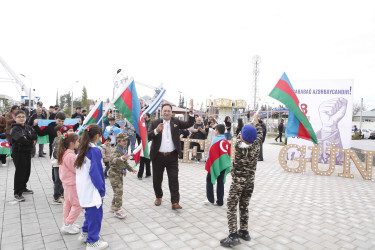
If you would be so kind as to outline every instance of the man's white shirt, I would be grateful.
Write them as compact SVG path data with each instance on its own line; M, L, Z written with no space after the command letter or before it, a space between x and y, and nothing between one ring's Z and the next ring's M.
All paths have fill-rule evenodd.
M170 120L166 121L167 120L163 120L164 128L162 132L162 136L161 145L159 149L159 152L161 152L165 153L174 151L176 149L173 143L171 132L170 124ZM155 135L157 135L156 128L154 131Z

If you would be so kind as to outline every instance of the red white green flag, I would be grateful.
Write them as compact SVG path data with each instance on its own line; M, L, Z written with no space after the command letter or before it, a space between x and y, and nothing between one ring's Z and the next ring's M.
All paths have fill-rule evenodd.
M208 158L205 165L205 169L209 172L211 176L211 181L214 185L216 181L221 172L225 170L224 180L224 184L226 180L226 176L230 171L232 165L231 158L231 146L228 141L217 136L215 137L211 146L209 152Z
M284 104L289 110L289 114L288 123L286 129L286 137L295 136L304 139L309 140L318 145L318 141L314 131L311 124L305 115L301 110L299 106L299 100L295 93L293 88L285 72L274 88L271 92L269 96L270 96Z
M128 121L132 123L137 133L141 138L142 145L144 153L144 157L149 159L148 140L147 135L147 131L140 104L135 86L134 78L127 81L129 84L119 91L113 102L116 107L119 111Z
M11 147L9 143L6 139L0 139L0 154L1 154L5 155L10 156L12 152Z

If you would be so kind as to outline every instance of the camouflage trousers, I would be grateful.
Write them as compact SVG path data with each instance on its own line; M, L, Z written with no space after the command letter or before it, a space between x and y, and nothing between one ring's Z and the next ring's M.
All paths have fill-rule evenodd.
M123 176L121 171L113 171L111 168L109 171L109 179L113 190L113 194L112 205L114 211L116 211L120 210L122 206L123 186Z
M232 183L229 192L227 202L227 213L229 232L230 234L237 233L237 204L239 204L240 224L240 230L248 230L248 225L249 215L248 208L251 196L253 192L254 186L254 174L250 177L240 177L232 176Z

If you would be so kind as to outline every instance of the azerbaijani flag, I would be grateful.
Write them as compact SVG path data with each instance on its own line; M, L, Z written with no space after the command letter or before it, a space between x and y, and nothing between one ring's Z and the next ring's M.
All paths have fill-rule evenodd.
M5 156L10 156L12 152L11 149L11 147L9 143L6 139L0 139L0 154L7 155Z
M140 104L135 86L134 78L128 80L129 84L120 91L113 101L114 104L121 113L128 121L132 123L138 135L140 135L143 147L144 155L145 158L149 158L148 142L147 131Z
M57 121L53 120L39 119L38 119L38 127L42 130L43 130L50 124Z
M90 112L87 116L83 122L84 126L85 124L89 125L94 123L97 124L100 126L102 126L102 121L98 124L98 122L101 118L102 117L103 105L103 101L98 101Z
M227 174L230 173L232 164L231 159L231 146L229 142L225 139L224 135L217 135L213 140L209 150L208 158L205 165L205 168L211 176L211 181L214 185L216 181L221 172L225 170L225 173L223 182L225 183Z
M53 120L39 119L38 119L38 127L42 130L44 130L50 124L57 121ZM38 144L48 144L49 142L49 136L47 135L43 136L38 136L37 141Z
M289 110L289 114L288 123L286 129L286 137L295 136L304 139L309 140L316 144L318 143L316 135L309 121L305 115L299 107L299 100L296 95L292 86L286 74L284 72L283 75L269 95L270 96L284 104Z
M73 125L73 126L77 124L78 123L80 118L68 118L64 120L64 125Z
M142 144L139 144L135 150L133 152L133 158L135 162L135 165L132 167L134 168L139 164L141 155Z

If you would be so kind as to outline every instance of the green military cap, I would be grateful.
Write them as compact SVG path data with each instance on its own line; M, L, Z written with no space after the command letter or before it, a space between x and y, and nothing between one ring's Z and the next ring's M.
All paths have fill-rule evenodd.
M116 140L124 140L128 139L128 137L126 133L122 132L118 134L117 133Z

